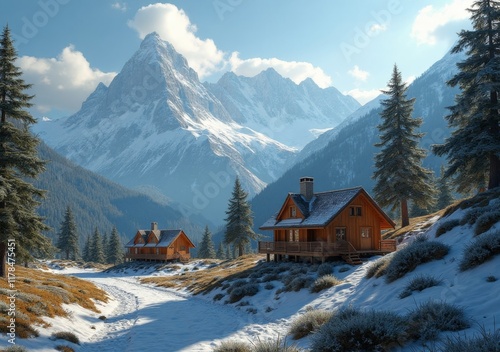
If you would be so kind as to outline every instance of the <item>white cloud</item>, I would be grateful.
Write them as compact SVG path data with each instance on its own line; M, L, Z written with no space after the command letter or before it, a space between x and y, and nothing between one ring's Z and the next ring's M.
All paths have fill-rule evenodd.
M133 28L138 32L141 39L151 32L156 32L165 40L171 43L179 53L181 53L188 61L190 66L199 74L200 78L204 78L221 69L224 63L224 53L218 49L212 39L200 39L195 34L197 30L196 26L192 24L184 11L171 4L156 3L140 8L133 19L128 22L129 27Z
M369 75L369 72L365 71L360 69L359 66L355 65L352 69L348 71L349 74L358 80L362 81L366 81Z
M70 112L75 112L81 105L81 104L96 87L101 82L108 85L117 73L111 72L106 73L91 67L89 63L81 52L76 51L74 47L71 45L63 49L63 50L57 58L39 58L27 56L23 56L18 59L17 64L23 72L23 78L25 82L33 84L31 93L36 95L33 102L35 104L34 108L40 112L47 112L54 109Z
M297 84L308 78L313 79L318 86L324 88L331 86L332 80L321 68L313 66L312 64L307 62L285 61L275 58L263 59L265 58L259 58L241 59L238 52L233 52L229 60L230 69L236 74L251 77L256 75L266 69L271 67L275 69L278 73L284 77L289 78Z
M378 24L373 24L369 29L369 34L373 36L374 35L376 35L387 30L388 26L385 24L380 24L376 23Z
M259 58L241 59L238 52L234 52L230 55L219 50L212 39L201 39L196 36L197 29L184 11L171 4L156 3L139 9L133 20L129 21L128 25L139 33L140 38L144 38L148 33L157 32L161 38L169 42L187 59L190 66L197 72L201 79L207 78L212 74L220 72L229 68L238 75L253 76L272 66L280 74L298 83L309 77L313 79L320 87L327 87L331 85L332 80L321 68L315 67L310 63L306 62L285 61L275 58Z
M112 8L123 12L126 12L128 7L127 8L127 4L125 2L121 2L117 1L111 5Z
M439 39L439 32L443 30L443 28L452 24L469 18L470 14L465 10L471 7L473 0L452 0L451 2L440 8L435 8L433 5L429 5L421 9L414 21L412 27L411 36L416 40L418 44L425 44L432 45L436 44ZM455 34L455 28L451 28L450 33L446 34Z
M356 99L359 103L363 105L367 103L375 98L381 94L381 90L377 89L369 90L361 90L356 88L349 91L343 93L349 95Z

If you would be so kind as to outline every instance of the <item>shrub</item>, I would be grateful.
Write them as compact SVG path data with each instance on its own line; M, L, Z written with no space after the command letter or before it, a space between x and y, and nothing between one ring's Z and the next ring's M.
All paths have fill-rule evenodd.
M102 315L98 317L98 319L103 321L107 320L107 317L103 315Z
M245 285L234 288L231 292L229 297L229 301L230 303L234 303L239 301L244 297L249 296L253 296L259 292L259 288L258 284L250 283L245 283Z
M339 273L341 273L346 272L350 270L350 267L346 266L344 266L339 269Z
M500 221L500 210L496 209L495 210L489 211L486 212L479 216L476 222L475 229L475 234L476 236L481 234L487 231L495 224Z
M269 340L263 341L259 339L257 343L254 344L253 348L253 352L297 352L301 351L294 345L289 346L285 343L287 342L279 337L275 340Z
M486 282L493 282L497 281L497 278L494 276L491 275L486 278Z
M247 281L245 280L236 280L238 281L234 281L227 289L227 292L230 293L236 288L241 287L247 284Z
M439 237L445 233L460 225L460 220L458 219L452 219L454 220L449 220L440 224L436 231L436 237Z
M329 263L322 263L318 268L317 273L319 277L326 275L331 275L333 272L333 265Z
M2 350L2 351L7 352L28 352L28 351L25 347L16 345L14 345L7 348Z
M57 296L65 303L70 303L70 300L68 291L63 288L57 286L39 285L36 288L47 291Z
M292 321L291 326L289 332L292 336L293 339L297 340L302 338L316 331L324 324L330 320L333 315L333 312L329 312L322 310L310 310L305 313Z
M275 286L271 283L266 283L264 287L266 290L271 290L275 288Z
M74 349L68 346L64 345L57 345L55 348L55 350L63 352L74 352Z
M378 278L384 275L388 266L394 255L394 253L391 253L373 262L367 270L365 277L368 279L374 277Z
M224 341L218 346L214 349L214 352L252 352L251 347L247 344L243 342L231 340L227 341Z
M214 301L218 301L222 299L225 295L221 293L217 293L219 294L216 294L213 298Z
M449 251L450 247L442 243L435 241L416 241L395 253L386 270L386 280L388 283L392 282L410 272L414 270L419 265L434 260L442 259Z
M287 284L285 286L283 289L286 292L290 292L292 291L297 292L304 288L308 287L312 284L314 280L310 277L306 275L302 275L294 278Z
M382 349L387 350L392 347L400 345L405 342L407 338L407 334L404 327L405 323L404 319L398 315L391 312L383 312L371 311L363 312L352 309L334 315L330 321L323 325L317 333L312 336L312 350L320 352L327 351L343 352L358 351L377 351Z
M472 242L465 247L462 259L459 265L459 270L464 271L473 268L483 263L492 257L500 253L500 230L488 234L484 234L480 236Z
M471 208L471 209L467 211L460 221L460 225L464 225L468 224L469 225L473 225L477 220L484 212L484 208Z
M75 344L80 344L79 338L73 333L71 332L57 332L52 334L52 339L55 340L61 339L64 340L71 342Z
M264 275L262 278L262 282L266 282L275 281L279 280L279 275L276 273L271 273Z
M445 302L435 302L429 301L420 305L408 315L408 330L412 337L416 339L429 340L435 340L441 331L459 331L470 327L469 319L466 316L463 309Z
M489 352L500 351L500 330L497 330L493 333L482 330L479 336L475 336L472 338L468 339L464 337L458 336L452 338L448 338L445 342L442 351L445 352L468 352L472 351L477 352Z
M414 278L408 282L404 289L398 297L402 299L411 295L413 291L423 291L424 289L440 285L442 281L437 279L432 276L421 275Z
M331 274L328 275L326 275L322 276L315 280L313 284L311 285L310 290L313 293L317 293L325 289L327 289L340 284L343 282Z

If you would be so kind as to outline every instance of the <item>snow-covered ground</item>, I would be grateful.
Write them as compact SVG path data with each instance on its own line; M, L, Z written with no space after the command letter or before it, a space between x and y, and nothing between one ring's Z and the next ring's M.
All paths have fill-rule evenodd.
M459 333L471 337L483 327L487 332L499 327L500 316L500 255L474 269L460 273L458 266L465 246L473 239L470 224L455 228L436 239L451 246L450 252L444 259L420 265L416 270L390 284L385 283L384 277L365 279L366 271L377 258L372 258L361 265L354 267L343 264L334 267L334 275L344 280L343 284L312 295L307 289L296 292L275 293L283 284L276 281L272 290L262 288L255 296L243 298L246 305L224 304L225 299L216 301L212 298L223 291L219 288L206 295L193 296L187 292L141 284L138 279L150 276L173 275L172 271L127 271L107 273L75 268L68 268L53 271L62 274L70 274L93 282L107 292L113 298L107 305L99 305L102 314L90 312L73 305L66 308L73 312L70 318L47 319L53 325L47 329L39 328L41 335L38 339L16 340L31 351L52 351L56 344L70 344L65 341L50 341L50 334L55 331L74 331L82 341L80 346L73 345L76 351L211 351L223 340L236 340L251 343L285 336L293 320L310 308L332 310L349 304L364 309L389 310L405 315L421 303L430 300L445 301L463 308L472 321L472 327ZM410 279L423 274L431 274L442 281L440 285L417 292L403 299L398 297ZM415 342L400 351L417 351L422 342ZM424 232L432 239L441 220ZM199 262L181 267L183 271L193 270L195 265L203 270ZM444 220L457 219L463 217L463 211L458 211ZM310 337L298 341L299 347L308 348ZM499 222L488 232L500 230ZM1 338L0 346L7 346L6 338ZM101 314L108 318L104 321L98 319ZM495 276L497 281L486 280Z

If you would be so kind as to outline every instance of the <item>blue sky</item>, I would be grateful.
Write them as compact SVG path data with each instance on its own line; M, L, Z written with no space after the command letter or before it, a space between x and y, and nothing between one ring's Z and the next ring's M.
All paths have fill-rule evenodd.
M89 0L0 0L0 25L8 24L16 41L19 58L18 64L25 74L25 81L34 84L35 106L32 111L35 117L58 117L74 113L100 81L108 84L138 48L141 40L147 33L155 31L172 43L198 73L202 81L215 81L225 72L230 70L241 75L252 76L269 67L273 67L280 73L298 83L309 76L321 87L332 86L364 103L376 96L390 78L392 67L396 62L408 82L420 75L451 48L460 29L469 27L469 14L464 10L471 6L472 0L352 0L348 1L314 0L182 0L159 3L141 0L127 1Z

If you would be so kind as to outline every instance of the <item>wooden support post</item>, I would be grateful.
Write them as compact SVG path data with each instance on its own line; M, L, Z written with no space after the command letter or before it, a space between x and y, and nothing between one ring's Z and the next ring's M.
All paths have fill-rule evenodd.
M267 253L266 256L266 261L269 262L270 262L270 253Z

